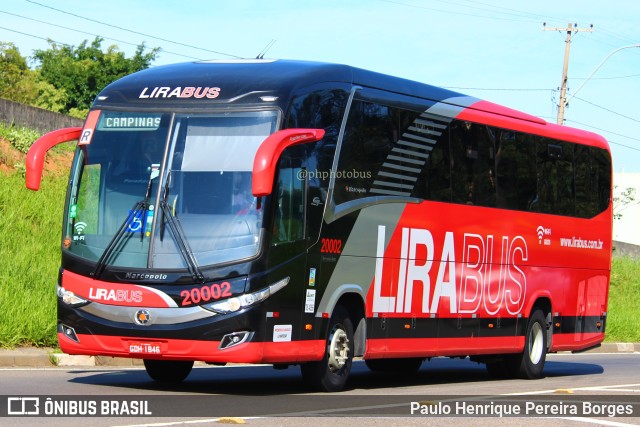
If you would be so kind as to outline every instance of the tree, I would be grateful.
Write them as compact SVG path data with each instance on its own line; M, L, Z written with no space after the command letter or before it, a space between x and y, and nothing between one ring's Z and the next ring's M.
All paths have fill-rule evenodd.
M37 67L41 78L66 94L63 111L68 112L73 110L77 115L87 111L97 94L106 86L113 81L126 75L149 67L152 61L156 58L159 48L155 48L146 53L144 43L138 46L133 58L126 58L115 44L103 51L101 46L103 39L97 36L90 45L85 39L78 47L61 45L49 40L50 49L44 50L34 50L34 59L39 63Z
M0 96L9 99L14 99L18 83L22 80L29 71L26 60L20 53L17 47L12 43L0 42Z
M10 100L58 112L62 111L66 97L64 90L58 90L52 85L41 79L39 71L30 69L27 64L27 60L20 53L17 47L12 43L0 42L0 97Z
M615 219L622 219L622 213L620 212L630 207L636 205L636 189L632 187L627 188L621 191L615 191L618 190L618 186L614 186L613 208L614 212L613 217Z

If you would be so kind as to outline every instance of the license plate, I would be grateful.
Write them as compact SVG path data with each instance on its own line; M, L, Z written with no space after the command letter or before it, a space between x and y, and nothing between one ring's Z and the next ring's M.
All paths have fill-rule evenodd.
M159 342L129 342L129 353L134 354L157 355L162 354L161 345Z

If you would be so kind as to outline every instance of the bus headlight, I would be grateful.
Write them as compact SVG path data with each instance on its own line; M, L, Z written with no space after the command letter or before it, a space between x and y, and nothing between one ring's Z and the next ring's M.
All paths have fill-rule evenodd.
M220 314L225 314L238 311L242 309L247 308L263 301L276 292L283 288L289 283L290 277L287 277L265 288L255 292L241 295L224 300L204 305L202 307Z
M63 287L58 287L57 292L57 296L66 304L74 306L78 306L88 304L90 301L84 299L76 295L72 292L67 290Z

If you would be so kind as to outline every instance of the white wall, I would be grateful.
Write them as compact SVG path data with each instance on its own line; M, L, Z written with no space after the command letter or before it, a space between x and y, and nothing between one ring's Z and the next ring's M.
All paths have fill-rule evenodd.
M619 203L614 204L614 213L620 213L623 217L614 220L613 227L613 240L632 244L636 245L640 245L640 173L614 173L614 197L619 196L622 192L628 188L635 188L635 201L625 206Z

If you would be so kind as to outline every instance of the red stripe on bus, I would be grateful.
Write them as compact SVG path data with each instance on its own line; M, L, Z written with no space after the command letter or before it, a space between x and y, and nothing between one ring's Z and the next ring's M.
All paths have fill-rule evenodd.
M65 270L62 276L62 286L67 290L72 292L78 296L88 300L108 305L123 306L143 306L149 308L158 308L177 307L177 304L166 294L163 296L160 291L153 291L149 288L133 284L123 283L116 283L100 281Z
M484 100L475 103L461 112L455 119L468 121L477 123L488 124L506 129L529 133L550 138L603 148L609 151L609 146L605 139L601 136L597 134L579 129L562 126L547 122L534 116L516 111Z
M316 360L323 358L325 347L325 340L312 340L285 342L248 342L223 350L218 349L220 341L185 340L175 339L149 338L81 334L77 335L79 343L71 340L62 333L58 333L58 338L61 350L66 354L95 355L105 355L115 357L174 360L192 360L217 363L270 363L287 362L291 363ZM141 343L152 343L160 345L161 355L136 353L130 348Z
M444 355L449 356L464 356L485 354L518 353L524 349L525 336L511 336L509 337L437 338L404 338L368 339L365 358L435 357ZM604 333L578 333L574 334L554 334L551 352L571 350L577 351L595 346L604 340Z

